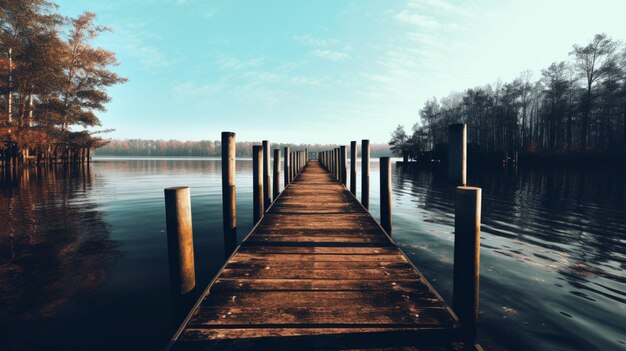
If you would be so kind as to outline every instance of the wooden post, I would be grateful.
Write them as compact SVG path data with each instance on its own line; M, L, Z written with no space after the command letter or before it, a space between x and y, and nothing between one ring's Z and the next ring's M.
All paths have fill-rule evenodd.
M294 179L297 175L297 151L293 151L292 154L292 174L293 172L292 179Z
M449 128L448 149L449 147L448 158L448 177L451 184L457 186L462 185L466 185L466 181L467 139L467 128L466 124L451 124Z
M235 248L237 243L236 196L236 184L235 180L236 166L236 150L235 133L229 132L222 132L221 136L222 180L223 229L225 255L229 256Z
M455 209L455 232L454 255L453 300L453 309L458 316L468 338L472 343L476 338L476 326L478 314L479 294L480 238L481 210L481 189L476 187L458 186L456 190Z
M356 177L357 175L356 169L357 147L357 142L355 141L351 141L350 154L350 191L355 197L357 193L356 187L357 187Z
M288 169L289 177L289 182L290 184L293 180L293 166L294 168L293 161L293 152L290 152L289 155L289 171Z
M339 147L334 149L335 159L335 176L336 180L340 182L341 181L340 162L340 149Z
M389 157L380 157L380 201L381 221L381 225L388 235L392 235L392 220L391 197L391 166Z
M284 163L283 167L284 179L284 186L286 187L290 182L289 172L290 166L289 153L290 155L290 148L288 147L284 147Z
M292 181L294 180L297 174L296 173L296 166L295 151L293 151L291 155L292 161L292 167L291 172L292 170L292 176L291 174Z
M275 201L278 196L279 196L280 190L280 149L274 149L273 170L273 200Z
M367 209L369 209L369 191L370 169L370 141L366 139L362 140L362 150L361 154L362 160L362 170L361 175L362 179L361 184L362 188L361 201L362 205Z
M262 143L263 149L263 178L264 200L264 210L267 210L271 204L272 200L271 191L271 181L270 174L271 170L270 163L270 146L269 141L263 139Z
M347 156L346 151L346 147L347 146L344 145L340 146L340 179L344 186L347 186L347 175L346 162Z
M190 194L189 187L174 187L164 189L165 197L166 223L170 272L170 281L172 290L179 294L185 294L192 290L195 286L195 275L192 224Z
M330 150L327 150L327 156L328 160L327 169L332 175L332 154Z
M255 224L263 217L264 211L264 202L263 179L263 150L261 145L254 145L253 148L253 223Z

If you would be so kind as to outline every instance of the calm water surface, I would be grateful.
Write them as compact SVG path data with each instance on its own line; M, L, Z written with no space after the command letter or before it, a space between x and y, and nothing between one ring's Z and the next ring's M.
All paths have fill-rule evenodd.
M164 187L184 185L191 186L197 275L196 297L205 287L224 261L221 221L221 172L219 159L100 159L86 169L32 169L0 176L0 344L3 350L60 349L162 349L180 320L169 294L163 191ZM480 327L481 341L488 349L527 350L626 350L626 191L624 171L603 169L583 171L511 168L469 173L469 183L483 188L483 223L481 241L481 296ZM451 301L453 242L453 194L444 176L431 171L404 172L393 167L394 238L447 301ZM237 161L237 202L240 239L252 226L251 160ZM378 219L378 164L372 163L371 212Z

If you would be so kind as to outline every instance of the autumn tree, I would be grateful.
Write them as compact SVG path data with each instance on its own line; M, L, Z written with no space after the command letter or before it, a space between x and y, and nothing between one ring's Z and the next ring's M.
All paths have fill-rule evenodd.
M0 86L2 111L0 141L17 148L24 157L31 150L37 153L49 153L61 150L66 160L75 156L78 149L97 147L102 141L85 128L101 125L96 112L105 110L105 105L110 99L106 92L107 87L126 81L108 68L117 64L114 53L104 49L93 47L90 43L109 28L95 25L95 14L87 12L76 18L64 18L56 12L57 6L51 2L43 0L0 0L0 57L1 69Z

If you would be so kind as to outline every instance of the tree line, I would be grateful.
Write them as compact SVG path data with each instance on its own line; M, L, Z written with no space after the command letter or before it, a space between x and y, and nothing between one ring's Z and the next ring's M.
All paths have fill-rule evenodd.
M0 159L6 164L21 162L33 157L36 162L79 162L87 157L90 149L101 146L104 140L86 129L102 125L96 113L105 110L105 104L111 99L105 90L109 87L127 80L108 69L118 63L113 52L94 46L90 43L109 28L95 24L96 14L87 12L75 18L60 16L57 5L47 0L0 0L0 152Z
M441 99L434 98L427 100L419 111L420 121L413 126L409 133L400 125L392 132L390 144L394 154L416 158L422 152L436 149L447 143L448 125L456 123L466 123L468 127L468 142L471 150L484 153L502 153L515 151L549 155L566 155L598 153L607 154L624 154L626 150L626 48L624 44L609 37L605 34L598 34L585 45L574 45L567 61L555 62L541 71L541 75L534 81L531 72L527 71L511 82L494 84L468 89L461 93L453 93Z
M221 157L221 141L202 140L198 141L162 140L126 139L118 140L112 139L106 141L106 145L99 148L94 154L98 156L156 156L179 157L209 157L213 156L217 157ZM318 152L338 147L338 145L278 143L271 143L271 149L289 147L293 150L303 150L307 148L309 152ZM236 147L237 157L252 157L252 146L261 144L261 142L237 142ZM388 144L370 144L371 157L389 156L390 150Z

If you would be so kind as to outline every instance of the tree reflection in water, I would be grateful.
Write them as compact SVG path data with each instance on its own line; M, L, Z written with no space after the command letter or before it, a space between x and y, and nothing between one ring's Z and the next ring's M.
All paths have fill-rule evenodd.
M521 349L611 349L624 342L619 325L623 325L626 300L626 255L626 193L624 171L607 169L506 168L482 170L470 167L469 183L483 188L481 274L481 316L483 329L501 335L507 345L516 345ZM453 213L453 189L448 185L444 174L427 171L405 171L399 168L394 177L394 199L396 203L394 236L448 301L451 296Z
M26 348L36 339L40 339L38 324L55 319L68 302L88 296L105 282L110 264L119 257L115 242L110 239L109 228L98 207L86 194L92 186L92 172L90 167L75 167L59 166L30 168L2 172L0 182L2 191L0 205L0 291L0 319L4 336L10 335L20 329L32 330L32 334L20 330L20 337L13 346Z

